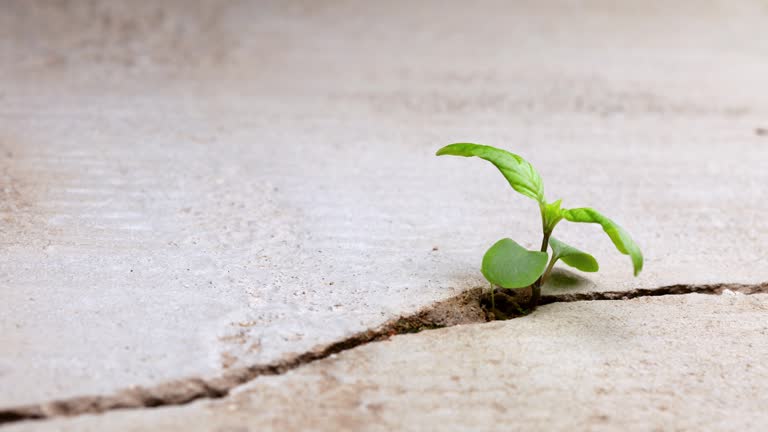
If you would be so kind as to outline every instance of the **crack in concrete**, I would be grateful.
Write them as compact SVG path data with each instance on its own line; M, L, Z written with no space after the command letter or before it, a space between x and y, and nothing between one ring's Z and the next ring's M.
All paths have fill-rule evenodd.
M121 409L135 409L183 405L199 399L216 399L225 397L235 388L262 376L280 375L299 367L369 343L387 339L395 335L417 332L430 329L486 322L486 314L480 306L482 289L476 288L430 306L416 313L389 321L374 329L367 330L321 348L315 349L291 358L263 365L256 365L231 370L220 376L208 379L190 378L170 381L151 387L132 387L110 395L76 397L29 405L5 408L0 408L0 425L27 420L44 420L58 417L100 413ZM546 295L541 298L541 305L563 302L614 300L625 300L640 297L672 295L699 294L719 295L728 290L746 295L768 293L768 282L757 284L727 284L687 285L681 284L649 289Z
M550 295L542 296L540 303L541 305L559 302L592 301L609 300L626 300L641 297L645 297L671 295L681 295L697 293L699 294L718 295L723 294L726 290L747 295L763 293L768 293L768 282L756 284L743 284L721 283L715 284L693 285L679 284L647 289L635 289L628 291L615 291L593 292L568 294Z

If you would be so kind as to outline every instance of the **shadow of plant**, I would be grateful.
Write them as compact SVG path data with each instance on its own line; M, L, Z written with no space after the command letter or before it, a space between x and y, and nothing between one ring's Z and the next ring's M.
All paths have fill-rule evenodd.
M562 268L555 268L550 275L544 287L545 289L556 290L576 290L589 289L594 287L595 283L579 274L573 272Z

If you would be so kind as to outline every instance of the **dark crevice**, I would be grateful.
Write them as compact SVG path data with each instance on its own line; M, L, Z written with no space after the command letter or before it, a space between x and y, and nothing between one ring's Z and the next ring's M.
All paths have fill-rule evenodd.
M365 331L326 346L277 362L234 369L214 378L192 378L169 381L155 386L130 388L110 395L76 397L30 405L5 408L0 408L0 425L14 422L99 413L121 409L134 409L183 405L199 399L215 399L227 396L234 388L262 376L280 375L299 367L365 344L389 338L395 335L419 332L425 330L459 325L487 322L489 314L481 304L484 295L482 289L476 288L449 299L437 303L414 314L389 321L375 329ZM560 302L619 300L650 296L679 295L696 293L718 295L727 290L744 294L768 293L768 282L754 285L741 284L676 285L650 289L543 295L540 300L542 305Z
M625 291L586 292L582 293L548 295L542 296L540 304L549 304L559 302L592 301L609 300L626 300L641 297L647 297L671 295L681 295L697 293L699 294L718 295L722 294L726 290L747 295L763 293L768 293L768 282L758 284L733 284L727 283L696 285L688 285L682 284L672 285L656 288L642 288Z

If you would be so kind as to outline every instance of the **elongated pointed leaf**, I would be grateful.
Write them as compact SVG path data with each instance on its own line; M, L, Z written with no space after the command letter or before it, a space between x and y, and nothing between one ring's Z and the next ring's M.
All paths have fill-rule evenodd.
M482 263L482 272L488 281L503 288L522 288L532 285L543 273L547 264L548 256L546 252L528 250L509 238L505 238L494 244L484 255Z
M549 244L553 250L553 254L556 260L561 260L566 264L585 272L596 272L600 269L597 260L591 255L567 244L552 237L549 240Z
M518 155L494 147L470 143L456 143L444 147L437 151L436 155L451 155L469 157L475 156L490 162L498 168L515 191L545 204L543 183L539 175L530 163Z
M630 256L633 264L635 277L640 273L643 267L643 256L639 247L624 229L608 218L591 208L566 209L563 213L565 219L572 222L591 223L596 223L601 225L603 229L608 235L618 250L623 254Z

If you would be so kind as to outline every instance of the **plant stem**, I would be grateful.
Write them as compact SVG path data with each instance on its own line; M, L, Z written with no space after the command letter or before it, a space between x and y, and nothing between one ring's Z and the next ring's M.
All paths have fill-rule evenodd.
M491 295L492 313L494 309L495 311L495 288L493 284L491 282L490 288L491 286Z
M548 247L548 243L551 233L552 232L544 232L544 234L541 247L541 252L547 252Z
M559 258L559 257L554 254L553 255L545 271L541 277L540 279L541 281L541 286L545 283L549 276L556 262Z
M544 276L547 274L545 270L545 274L540 277L532 286L532 294L529 309L532 311L536 309L540 300L541 292L541 286L543 283ZM541 252L547 252L548 246L548 242L552 231L547 232L545 227L545 229L543 236L541 248ZM550 262L550 267L555 263Z

